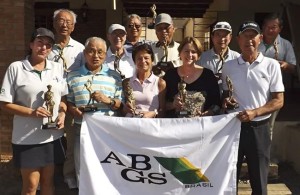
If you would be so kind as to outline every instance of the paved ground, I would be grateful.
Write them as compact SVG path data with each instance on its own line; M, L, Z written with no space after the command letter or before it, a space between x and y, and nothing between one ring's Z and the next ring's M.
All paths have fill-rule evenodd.
M20 195L21 187L21 179L19 173L15 170L12 167L10 163L1 163L0 176L0 194L3 195ZM300 195L300 175L295 172L292 167L292 166L287 163L282 163L284 164L279 164L279 178L275 180L270 181L269 183L283 183L289 188L293 195ZM66 184L63 182L63 178L60 171L58 169L55 179L56 179L55 184L56 182L56 195L77 195L79 191L75 190L70 190L68 189Z

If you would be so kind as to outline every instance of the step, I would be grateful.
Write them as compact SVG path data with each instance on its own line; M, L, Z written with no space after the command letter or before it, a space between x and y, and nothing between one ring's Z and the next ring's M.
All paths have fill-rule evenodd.
M278 179L278 165L275 163L271 163L269 167L269 171L268 178L269 180ZM248 179L248 170L247 163L243 163L242 166L241 170L240 177L242 180Z
M277 183L279 184L268 184L267 189L268 187L268 195L292 195L292 193L286 185L282 183ZM251 189L250 184L238 184L238 195L251 195L252 190Z

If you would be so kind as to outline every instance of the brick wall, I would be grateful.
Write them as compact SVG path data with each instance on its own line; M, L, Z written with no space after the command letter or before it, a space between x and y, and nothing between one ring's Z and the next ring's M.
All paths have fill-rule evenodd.
M34 13L33 6L34 0L1 0L0 3L0 63L0 81L2 84L2 79L5 71L11 62L24 58L28 45L29 39L34 27ZM11 140L12 120L12 116L0 110L0 151L1 155L6 154L11 155Z

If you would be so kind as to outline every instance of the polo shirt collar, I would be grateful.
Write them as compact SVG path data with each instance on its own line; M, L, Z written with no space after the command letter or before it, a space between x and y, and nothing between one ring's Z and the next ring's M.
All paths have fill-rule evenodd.
M115 56L115 55L113 52L112 54L111 47L109 47L107 51L107 57ZM124 48L123 47L124 55L123 54L121 58L123 58L123 56L130 57L131 57L130 53Z
M264 57L261 52L260 52L258 56L253 63L257 62L255 63L259 64L261 61L262 63L262 61ZM247 63L247 61L246 63L242 57L242 53L237 59L239 65L242 65Z
M24 66L25 69L32 72L32 71L36 71L35 70L31 64L28 59L29 57L30 56L26 56L25 60L22 60L22 62ZM47 70L51 70L53 68L53 64L51 63L50 62L50 61L46 59L45 62L46 62L46 66L44 70L43 71Z
M144 82L147 83L151 83L155 82L155 76L152 71L151 74L148 78L146 78ZM135 73L132 77L133 80L139 82L140 82L139 79L138 79L136 74Z
M65 47L65 48L68 47L74 47L75 46L75 42L73 38L72 40L71 36L68 43ZM60 47L59 44L54 44L53 47L54 50L59 50L64 49Z
M84 65L80 67L79 72L82 76L88 75L92 75L93 73L89 70L87 68L85 63ZM108 71L108 67L103 64L102 63L102 67L100 71L95 74L97 75L101 75L106 74L104 73Z
M170 43L168 46L170 48L174 47L175 43L174 39L173 41L172 39ZM156 48L157 46L158 48L162 46L162 45L159 40L156 44Z

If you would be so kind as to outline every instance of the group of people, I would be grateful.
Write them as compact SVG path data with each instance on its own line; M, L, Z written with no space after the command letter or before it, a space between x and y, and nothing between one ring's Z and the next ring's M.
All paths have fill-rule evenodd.
M253 21L246 21L241 25L237 34L237 41L242 54L228 48L232 37L232 28L228 22L219 22L214 25L212 32L213 47L205 53L198 39L186 36L180 44L174 41L173 36L175 29L171 16L164 13L157 15L155 22L155 31L158 39L157 43L140 39L142 27L141 18L135 14L129 15L125 25L113 24L108 28L107 38L110 44L108 48L105 40L99 37L89 37L83 45L70 37L75 27L76 16L72 10L60 9L54 12L53 19L54 35L50 30L43 28L36 29L31 38L29 55L23 60L12 63L8 68L3 80L0 97L1 109L14 115L12 139L14 165L20 169L23 181L22 194L35 194L39 184L42 194L54 194L54 184L53 180L55 163L64 163L63 175L70 189L78 187L80 168L80 132L82 117L85 112L97 112L109 116L156 118L196 117L211 116L231 111L229 106L238 103L239 107L235 111L242 122L237 166L238 170L237 178L243 161L247 161L253 194L267 194L267 179L270 156L270 145L269 118L271 114L282 107L284 87L280 68L284 71L295 72L296 63L291 44L279 36L282 25L279 15L267 17L261 30L258 24ZM53 118L56 123L55 129L43 129L49 118ZM50 101L54 102L50 110L46 104L44 94L51 91ZM151 70L155 67L165 72L163 75L157 75ZM67 150L63 147L62 140L65 133L67 140ZM233 90L228 88L226 78L231 78Z

